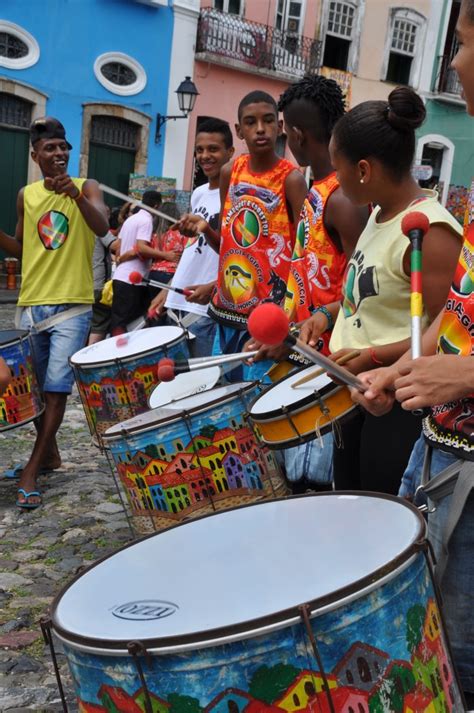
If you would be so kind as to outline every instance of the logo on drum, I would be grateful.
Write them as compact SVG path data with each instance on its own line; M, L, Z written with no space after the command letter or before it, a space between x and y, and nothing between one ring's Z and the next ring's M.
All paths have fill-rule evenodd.
M117 605L111 610L112 614L118 618L129 620L141 621L154 620L165 618L175 613L180 607L172 602L157 600L140 600Z

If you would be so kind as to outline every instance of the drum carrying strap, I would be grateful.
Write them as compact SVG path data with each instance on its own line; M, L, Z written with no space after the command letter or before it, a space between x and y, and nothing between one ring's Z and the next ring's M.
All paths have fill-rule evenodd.
M474 462L460 459L446 468L430 480L432 449L431 445L426 445L422 476L422 483L418 490L424 493L434 505L449 495L452 495L447 519L442 534L441 551L434 569L436 578L440 584L447 565L449 554L449 542L462 513L467 500L474 486Z
M171 309L167 309L167 314L176 324L186 330L203 315L194 313L188 312L181 317L182 313L178 314Z
M92 306L91 304L80 304L51 316L34 324L30 307L17 307L15 317L15 325L18 329L19 327L23 310L27 310L29 313L29 318L31 323L30 332L38 333L57 325L69 319L80 315L90 311Z

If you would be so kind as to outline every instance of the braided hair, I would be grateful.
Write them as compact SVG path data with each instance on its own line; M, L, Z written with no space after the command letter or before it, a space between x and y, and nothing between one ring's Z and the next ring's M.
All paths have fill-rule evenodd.
M334 124L345 114L345 97L339 85L334 80L318 75L305 75L302 79L288 87L279 98L278 109L283 112L286 121L310 132L315 139L323 143L329 143Z

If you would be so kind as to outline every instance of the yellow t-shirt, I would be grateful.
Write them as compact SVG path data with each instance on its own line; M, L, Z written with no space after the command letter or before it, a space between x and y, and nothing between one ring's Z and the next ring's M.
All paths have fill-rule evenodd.
M18 304L24 306L46 304L93 303L92 257L95 239L94 233L87 225L75 201L68 197L47 190L42 180L24 187L24 218L22 268L22 282ZM86 179L73 178L75 185L80 189Z
M410 304L410 278L403 270L403 259L410 242L401 230L401 221L405 214L413 210L426 213L432 225L441 224L450 228L462 240L462 227L438 201L438 194L434 191L425 191L426 199L418 201L389 221L377 224L377 217L380 211L378 207L373 211L352 255L345 272L341 306L330 342L331 353L343 348L364 348L397 342L409 338L411 331ZM426 312L423 317L423 327L427 327L428 319Z

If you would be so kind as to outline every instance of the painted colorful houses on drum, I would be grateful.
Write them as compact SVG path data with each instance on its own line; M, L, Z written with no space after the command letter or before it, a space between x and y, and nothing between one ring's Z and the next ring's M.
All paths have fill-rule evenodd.
M226 688L207 702L200 702L183 691L165 695L156 691L150 692L153 713L183 713L187 711L198 713L295 713L458 713L461 703L456 699L451 665L447 659L441 634L439 613L435 601L430 598L425 606L413 605L395 627L400 634L406 638L407 650L412 651L410 660L390 658L389 653L361 641L355 641L332 669L323 676L320 671L308 669L299 670L288 662L259 667L254 672L247 691L237 687ZM79 713L119 712L142 713L146 711L144 690L128 692L120 687L101 685L97 697L103 707L80 701ZM205 678L202 682L202 691L209 690ZM328 691L324 687L325 677Z
M120 457L117 467L121 480L125 487L134 510L156 510L173 514L200 507L203 503L216 498L220 499L240 493L263 490L263 475L275 468L272 455L267 448L259 446L251 429L245 425L235 428L227 427L194 436L188 442L176 438L170 444L162 440L159 444L146 446L146 451L138 451L132 455L131 451Z
M11 373L11 380L6 390L0 397L0 430L21 422L25 422L37 416L39 412L39 403L37 403L37 395L32 391L33 369L33 364L31 355L24 355L25 362L7 362Z

